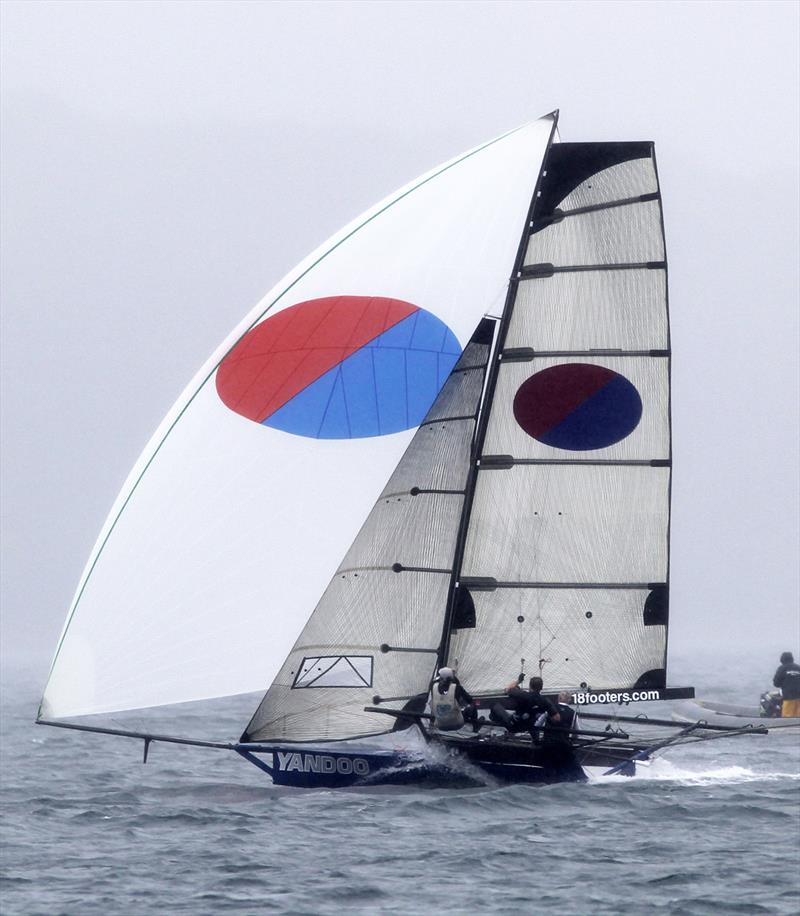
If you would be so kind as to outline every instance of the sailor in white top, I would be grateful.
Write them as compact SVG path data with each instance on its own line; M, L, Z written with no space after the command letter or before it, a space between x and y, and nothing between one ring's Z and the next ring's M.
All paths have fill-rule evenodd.
M472 704L472 698L461 685L452 668L442 667L438 672L431 691L431 710L434 716L434 725L438 730L449 731L460 729L465 723L462 707Z

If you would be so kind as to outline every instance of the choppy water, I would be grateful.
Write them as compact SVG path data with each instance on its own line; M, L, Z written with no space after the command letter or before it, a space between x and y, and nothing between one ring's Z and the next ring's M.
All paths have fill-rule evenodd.
M141 742L33 726L39 687L18 677L5 687L2 723L3 879L0 913L7 915L272 913L279 914L446 914L491 913L625 914L796 913L800 910L800 740L789 736L716 741L673 751L634 779L604 778L582 785L462 789L418 788L310 792L273 788L262 773L229 752L156 745L146 766L141 766ZM230 730L203 734L208 737L233 737L251 709L230 709ZM757 683L748 695L705 691L716 698L747 702L758 695Z

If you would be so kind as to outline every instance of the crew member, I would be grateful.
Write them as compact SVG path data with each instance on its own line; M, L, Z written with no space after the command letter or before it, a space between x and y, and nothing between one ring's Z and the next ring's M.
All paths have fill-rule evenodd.
M570 692L562 691L555 706L560 721L545 732L541 748L541 759L547 778L571 781L586 781L586 776L577 759L575 748L572 743L572 733L577 727L577 714L568 704L571 698Z
M795 663L791 652L783 652L780 657L780 666L775 673L773 680L773 686L780 688L783 697L781 714L783 718L792 717L800 717L800 665Z
M500 702L493 704L489 717L496 723L504 726L511 732L529 730L534 740L537 736L536 729L537 722L541 724L561 723L560 715L555 705L547 698L541 695L543 684L542 678L537 676L530 678L528 691L518 686L523 678L522 674L518 679L507 686L504 691L513 704L514 716Z
M549 725L551 726L545 734L545 743L556 743L569 745L571 741L571 735L577 724L577 716L575 712L568 704L571 697L568 692L562 691L558 696L558 701L553 706L557 715L557 718L546 712L542 712L535 720L536 727L541 728Z
M558 701L556 704L556 708L560 717L560 727L564 730L564 734L568 734L577 728L577 713L568 705L571 699L571 694L566 691L562 691L558 697Z
M438 730L447 731L460 729L465 724L465 719L470 720L475 719L477 714L473 703L473 699L460 683L452 668L442 667L438 672L431 691L431 710L434 717L434 725Z

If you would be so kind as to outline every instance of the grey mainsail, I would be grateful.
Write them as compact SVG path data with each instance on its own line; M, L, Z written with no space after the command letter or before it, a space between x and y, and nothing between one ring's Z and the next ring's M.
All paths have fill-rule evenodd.
M564 143L551 146L543 167L527 240L503 320L478 444L479 452L468 501L464 548L456 574L460 602L475 606L472 626L451 625L449 659L458 659L460 677L475 692L496 692L514 674L521 658L529 659L529 673L541 672L549 689L665 685L670 474L669 344L664 236L653 146L649 143Z

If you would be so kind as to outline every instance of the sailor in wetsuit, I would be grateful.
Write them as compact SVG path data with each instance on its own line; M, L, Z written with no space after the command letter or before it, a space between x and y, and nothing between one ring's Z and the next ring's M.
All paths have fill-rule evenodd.
M461 685L452 668L444 667L439 669L437 677L434 681L431 692L431 710L434 717L434 725L438 730L447 731L460 729L465 724L465 719L470 720L475 719L477 714L471 696Z
M577 714L568 704L571 699L571 693L563 691L559 694L556 708L560 717L560 727L564 730L564 734L568 736L570 732L577 728Z
M568 704L572 696L567 692L561 692L555 705L560 721L544 733L541 758L544 766L552 778L571 781L583 781L587 778L577 760L575 749L572 743L572 733L576 730L578 725L576 712Z
M781 689L783 699L781 717L800 717L800 665L795 663L791 652L784 652L780 657L780 666L775 673L773 680L773 685Z
M542 678L537 676L531 677L528 691L519 686L522 676L507 686L505 693L513 703L514 715L510 713L500 701L494 704L490 712L490 717L492 721L505 727L511 732L530 731L533 738L537 738L538 733L535 728L537 724L559 724L561 720L556 706L547 698L540 695L543 684Z
M522 678L508 686L505 692L514 704L514 715L510 714L500 702L493 705L489 716L495 723L504 725L511 732L526 730L530 732L534 746L535 760L543 768L545 780L564 781L585 781L586 777L576 758L571 741L571 729L575 720L575 712L564 702L570 695L559 695L560 704L556 705L548 698L541 695L543 684L542 677L530 678L528 691L518 686ZM539 730L547 726L543 732Z

